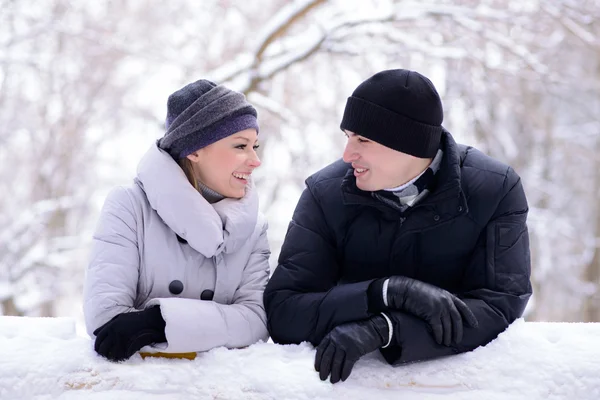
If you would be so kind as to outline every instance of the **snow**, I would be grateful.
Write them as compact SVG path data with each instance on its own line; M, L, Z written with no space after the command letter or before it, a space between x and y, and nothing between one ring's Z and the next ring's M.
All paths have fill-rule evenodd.
M260 343L241 350L216 349L199 355L194 361L157 358L142 359L138 354L124 363L111 363L96 355L90 338L75 335L75 320L64 318L0 317L0 399L191 399L385 399L400 398L404 400L421 399L442 400L453 399L565 399L596 400L600 398L600 323L545 323L517 321L493 342L472 352L442 359L396 367L388 366L376 352L358 361L348 381L334 385L320 381L313 367L314 349L308 344L281 346L270 343Z

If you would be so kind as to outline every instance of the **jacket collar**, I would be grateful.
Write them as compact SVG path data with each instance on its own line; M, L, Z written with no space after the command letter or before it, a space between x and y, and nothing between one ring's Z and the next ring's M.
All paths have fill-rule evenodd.
M436 225L451 219L468 211L467 202L461 187L461 156L459 147L452 136L447 130L443 129L441 145L444 152L439 171L436 175L436 185L429 195L416 205L413 209L427 210L431 214ZM374 207L382 211L384 216L390 219L398 219L398 211L372 197L371 192L366 192L357 188L353 170L349 169L342 181L342 197L345 205L361 205ZM407 213L411 214L412 210Z
M138 165L136 182L145 192L150 205L175 234L186 240L190 246L206 257L212 257L221 253L231 253L240 248L254 231L258 215L258 200L252 180L248 186L245 197L241 199L226 198L211 205L188 181L183 171L169 154L153 144L143 157Z

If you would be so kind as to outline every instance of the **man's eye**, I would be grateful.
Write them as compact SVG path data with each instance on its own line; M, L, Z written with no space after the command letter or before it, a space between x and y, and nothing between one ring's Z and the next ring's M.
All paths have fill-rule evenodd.
M358 142L363 143L369 142L368 141L368 140L360 138L358 138Z

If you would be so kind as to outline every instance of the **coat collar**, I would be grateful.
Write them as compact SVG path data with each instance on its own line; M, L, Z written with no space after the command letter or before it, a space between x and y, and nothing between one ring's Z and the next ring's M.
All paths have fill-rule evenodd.
M138 165L136 182L145 192L149 203L168 227L179 236L187 241L189 245L206 257L212 257L222 253L233 253L243 245L255 229L258 215L258 198L251 180L246 190L246 195L241 199L226 198L211 205L188 181L183 171L170 155L153 144L143 157Z
M450 133L444 129L442 136L442 147L444 154L439 170L436 176L436 185L432 191L422 202L415 205L414 209L424 209L432 214L432 220L437 224L444 222L467 212L467 202L461 187L461 156L459 147ZM384 216L391 219L398 219L398 212L380 201L372 197L370 192L366 192L357 188L352 169L349 169L342 181L342 197L345 205L361 205L374 207L381 210Z

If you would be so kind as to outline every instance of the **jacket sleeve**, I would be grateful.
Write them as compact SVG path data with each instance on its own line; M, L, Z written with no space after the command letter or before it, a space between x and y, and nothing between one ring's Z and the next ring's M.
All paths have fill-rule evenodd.
M340 276L340 267L338 263L333 236L325 221L323 210L313 195L310 183L302 194L296 208L282 247L278 265L267 286L264 297L268 320L269 331L273 340L277 343L288 344L309 341L316 346L333 327L346 322L369 318L367 295L367 289L371 281L347 284L337 284Z
M467 304L478 320L479 325L476 329L465 326L462 343L448 347L439 345L435 342L424 321L402 312L389 312L394 325L394 345L380 351L389 363L402 363L433 358L470 351L493 340L523 313L532 291L530 279L530 257L529 238L526 223L528 208L526 199L520 179L510 167L504 181L503 197L491 219L480 236L470 262L465 271L463 281L463 291L456 294Z
M266 316L263 304L263 293L269 277L269 260L270 252L267 236L267 226L265 222L242 274L242 278L238 288L235 292L231 304L221 304L213 301L179 298L159 298L151 300L145 307L150 307L156 304L160 305L162 315L166 323L165 332L168 344L157 345L153 349L173 353L196 351L206 351L217 347L238 348L246 347L259 341L268 339L268 333L266 325Z
M84 315L87 333L92 336L95 329L101 326L118 314L134 310L134 301L136 297L139 271L139 255L137 241L137 227L132 203L126 189L118 186L109 193L102 208L93 238L90 260L87 269L84 284Z

